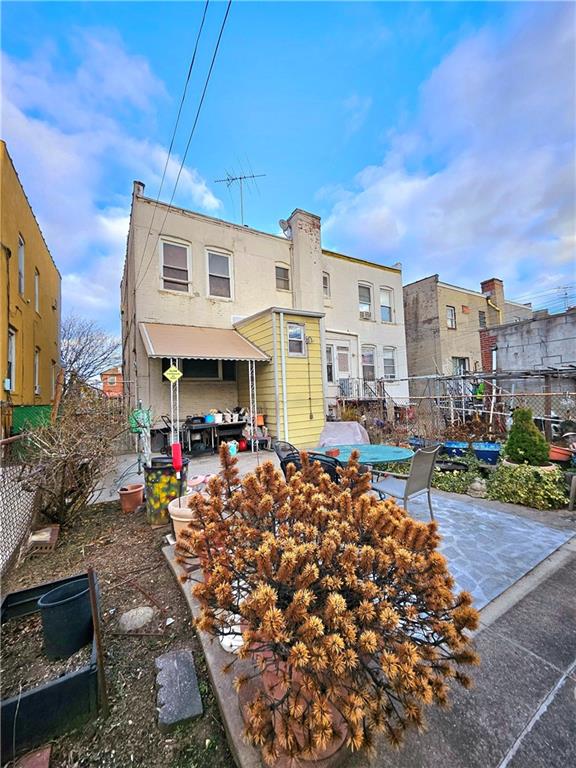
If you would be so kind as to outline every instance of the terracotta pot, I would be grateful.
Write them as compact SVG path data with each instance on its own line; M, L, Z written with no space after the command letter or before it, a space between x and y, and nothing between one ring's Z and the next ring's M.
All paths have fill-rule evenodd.
M554 445L550 445L549 456L550 460L556 461L560 461L564 462L570 460L572 456L572 451L565 447Z
M119 489L121 508L124 513L132 513L143 503L144 497L144 484L129 484Z
M168 505L168 511L173 524L174 531L177 541L183 529L184 531L193 518L193 512L188 506L188 502L189 496L184 496L171 500Z

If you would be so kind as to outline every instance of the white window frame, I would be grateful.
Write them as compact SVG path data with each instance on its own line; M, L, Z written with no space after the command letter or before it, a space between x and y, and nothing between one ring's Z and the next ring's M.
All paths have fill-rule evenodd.
M167 238L160 238L159 245L159 263L160 267L159 274L159 279L160 289L178 295L189 294L192 281L192 269L191 248L189 243L175 238ZM181 283L183 286L185 282L174 278L164 278L164 244L178 246L186 249L187 276L186 285L186 290L179 290L164 287L164 281Z
M20 233L18 236L18 291L21 296L24 296L25 290L25 241Z
M395 315L394 300L394 290L389 286L380 286L379 290L380 310L380 322L387 324L393 324L395 320L394 315ZM390 319L385 321L382 317L382 307L387 306L390 311ZM382 292L388 292L389 296L390 305L384 305L382 302Z
M323 295L324 299L331 299L331 290L330 273L324 271L322 272L323 290Z
M337 384L337 369L335 355L335 345L332 343L327 343L326 346L325 367L326 371L326 379L328 384ZM332 378L329 377L328 370L330 364L332 368Z
M336 362L337 379L338 381L342 378L350 378L352 374L351 367L351 359L350 346L349 342L343 342L335 341L335 348L336 354L335 358ZM348 370L342 372L340 367L339 356L342 353L346 355Z
M40 392L40 348L36 347L35 346L34 355L33 371L34 375L34 394L39 396Z
M40 275L39 270L35 267L34 276L34 304L36 313L40 314L40 295L39 291L40 287L39 283L40 281Z
M17 330L9 325L8 330L8 338L7 361L8 366L7 371L7 377L10 381L10 392L14 392L16 389L16 371L17 339Z
M287 321L287 336L288 356L293 357L307 357L307 349L305 328L305 324L297 322ZM299 328L301 331L301 336L302 350L299 352L295 352L290 350L290 332L291 328Z
M287 292L291 291L291 279L290 268L288 264L282 263L275 263L275 280L276 290ZM284 280L284 278L279 278L277 272L278 268L279 269L285 270L287 274L287 278L288 287L282 287L278 285L278 279Z
M117 378L116 375L109 375L107 380L107 384L110 386L116 386L117 382Z
M363 282L359 282L357 296L358 294L358 310L360 319L367 320L373 320L374 316L373 310L374 304L374 294L373 287L371 284ZM365 288L369 290L370 298L369 305L370 309L368 313L364 310L360 309L361 304L366 304L360 300L360 288ZM363 314L370 315L363 318Z
M459 356L452 356L452 363L453 375L463 375L470 372L470 361L469 357ZM464 370L457 370L458 366L456 361L464 361Z
M375 345L369 344L362 344L361 347L361 359L360 361L362 373L362 381L376 381L377 377L376 362L376 349ZM364 364L364 353L371 353L372 357L372 364ZM367 378L365 375L365 367L373 369L373 378Z
M397 378L397 356L395 347L383 347L382 360L382 372L383 374L382 378L386 381L395 381ZM390 360L391 359L393 363L394 371L392 376L386 369L386 359Z
M451 305L446 305L446 320L447 328L457 330L457 322L456 307ZM454 310L452 315L449 310Z
M205 252L206 254L206 294L210 299L215 300L230 302L234 300L234 281L233 260L231 252L222 250L214 247L207 247ZM218 256L225 257L228 262L228 276L230 291L230 296L223 296L215 295L210 292L210 255L212 254ZM226 276L213 274L213 276L222 278Z

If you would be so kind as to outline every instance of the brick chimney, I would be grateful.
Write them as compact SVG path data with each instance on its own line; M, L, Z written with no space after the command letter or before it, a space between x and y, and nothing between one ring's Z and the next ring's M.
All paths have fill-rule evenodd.
M315 215L296 208L288 219L293 245L293 264L292 262L294 307L316 311L323 311L322 272L322 256L320 218Z
M136 180L134 180L133 185L133 195L136 196L142 196L144 193L145 188L145 184L143 182Z
M486 312L486 317L487 327L498 325L505 322L504 301L504 288L503 281L497 278L491 278L481 282L481 291L486 297L487 301Z

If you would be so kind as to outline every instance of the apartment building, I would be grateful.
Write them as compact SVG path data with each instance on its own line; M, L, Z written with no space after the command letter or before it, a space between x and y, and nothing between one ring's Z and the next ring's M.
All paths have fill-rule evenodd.
M439 275L433 275L403 286L408 368L410 377L458 374L483 370L480 330L507 323L529 319L532 315L531 305L505 300L503 281L493 278L481 282L480 292L439 281ZM421 394L425 389L425 383L413 381L411 387L411 395Z
M273 435L301 445L314 445L329 410L340 396L376 397L384 392L397 402L405 402L409 392L403 378L407 376L401 270L322 249L320 217L298 209L282 224L284 235L274 235L147 199L143 184L135 181L122 291L123 368L126 388L132 398L152 407L155 420L169 411L169 388L161 373L171 358L183 360L179 410L186 415L207 413L210 409L246 406L248 367L254 364L259 408L265 412Z
M54 395L60 355L61 277L48 248L4 141L0 141L1 208L1 264L0 320L1 399L15 406L27 406L29 419L34 420L30 407L36 408L50 404ZM4 432L10 427L7 423L3 425Z
M124 388L122 368L114 366L101 373L100 378L102 387L102 391L107 397L114 398L120 398L124 396Z

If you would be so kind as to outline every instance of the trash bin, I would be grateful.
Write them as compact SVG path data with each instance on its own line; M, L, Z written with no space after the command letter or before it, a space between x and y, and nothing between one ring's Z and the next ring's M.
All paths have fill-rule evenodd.
M51 659L67 658L91 641L93 632L92 616L88 583L88 577L82 577L53 589L45 594L37 601L41 614L43 628L44 648L45 654Z
M170 501L184 494L186 487L188 459L184 458L179 480L176 476L176 472L173 467L171 457L152 457L150 467L144 467L147 520L151 526L161 526L170 524L170 518L168 512L168 505Z

